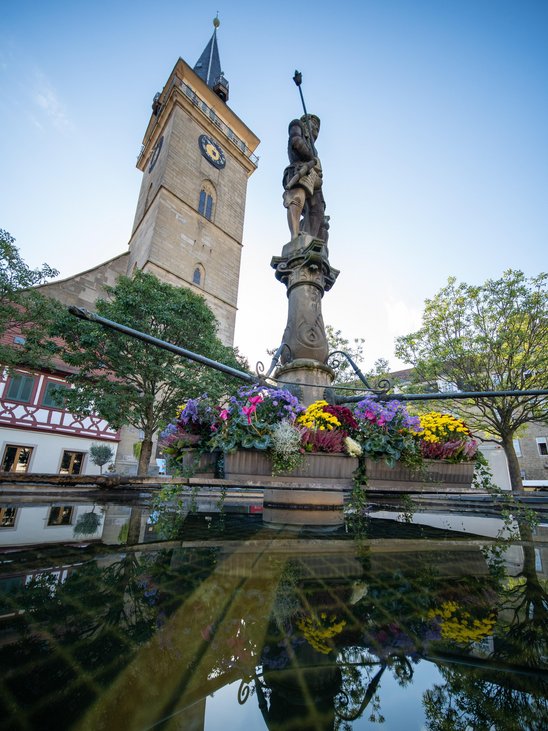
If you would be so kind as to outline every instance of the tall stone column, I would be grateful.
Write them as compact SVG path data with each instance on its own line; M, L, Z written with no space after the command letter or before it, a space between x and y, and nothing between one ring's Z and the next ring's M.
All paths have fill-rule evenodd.
M329 352L321 308L321 303L324 293L332 287L339 273L329 264L327 243L302 232L294 239L283 247L281 256L272 258L271 265L275 270L275 277L286 286L288 299L288 318L282 341L285 346L281 355L281 365L273 375L280 384L301 384L303 402L307 405L323 397L324 389L333 382L334 372L326 363Z

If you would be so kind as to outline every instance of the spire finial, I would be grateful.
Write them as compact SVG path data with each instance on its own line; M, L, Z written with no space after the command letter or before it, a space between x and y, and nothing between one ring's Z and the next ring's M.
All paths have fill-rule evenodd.
M218 17L218 10L216 16L213 20L213 24L215 29L217 29L220 25L220 21Z

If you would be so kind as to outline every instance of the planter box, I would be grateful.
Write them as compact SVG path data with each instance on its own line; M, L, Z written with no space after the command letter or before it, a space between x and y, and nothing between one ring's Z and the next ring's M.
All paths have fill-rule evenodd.
M182 462L182 466L185 472L192 473L192 477L202 477L213 478L215 477L217 461L219 457L219 452L201 453L194 449L190 448L184 451Z
M475 466L475 462L452 463L441 460L425 460L423 469L414 470L398 464L391 468L383 461L377 461L366 459L367 488L401 492L457 492L470 489L472 482Z
M257 450L239 450L233 453L226 453L224 459L225 479L261 482L262 477L279 482L292 484L321 484L352 487L353 481L353 474L358 465L358 459L342 454L318 453L305 454L301 465L292 471L272 476L272 463L269 455L265 452Z

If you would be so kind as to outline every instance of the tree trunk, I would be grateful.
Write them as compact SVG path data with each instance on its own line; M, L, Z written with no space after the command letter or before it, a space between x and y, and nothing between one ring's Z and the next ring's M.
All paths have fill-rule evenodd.
M141 531L145 509L140 507L132 507L131 509L128 530L127 545L135 545L139 544L141 536Z
M145 436L141 443L141 448L138 466L138 476L146 476L148 473L149 466L152 453L152 445L153 447L152 437L145 435Z
M509 473L512 492L519 493L523 493L523 484L521 476L521 472L519 462L515 450L513 442L513 433L506 435L502 435L502 444L508 463Z

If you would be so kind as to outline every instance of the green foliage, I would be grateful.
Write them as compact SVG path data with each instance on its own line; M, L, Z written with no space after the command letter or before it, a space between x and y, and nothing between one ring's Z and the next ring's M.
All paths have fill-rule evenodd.
M95 324L81 321L64 311L57 315L51 335L64 338L57 352L67 364L75 368L77 372L69 378L75 388L63 394L67 406L78 414L98 413L116 428L128 424L142 431L147 449L140 454L146 470L153 434L168 421L181 403L206 391L218 399L230 386L234 387L234 380L205 366ZM108 299L97 300L96 310L101 316L235 367L242 368L233 349L223 346L216 334L216 319L203 298L184 288L176 288L146 273L137 272L133 278L121 277L115 286L107 288Z
M365 340L362 338L356 338L350 340L344 336L341 330L336 330L332 325L326 325L326 335L330 352L341 351L347 353L358 366L363 371L364 346ZM351 366L346 359L341 358L336 369L336 384L353 384L356 380L356 376Z
M548 296L547 289L548 275L542 274L528 279L522 272L509 270L498 280L489 280L480 286L457 283L454 277L432 300L426 300L421 330L397 339L396 356L414 365L416 381L423 384L445 380L462 391L520 390L545 389L548 366ZM521 489L519 468L512 441L518 429L529 422L544 422L548 420L548 400L545 396L511 397L477 397L448 404L451 409L464 416L471 429L502 445L508 458L513 489Z
M371 387L376 388L380 381L387 378L390 370L389 362L383 358L377 359L371 369L365 371L364 361L364 338L355 338L350 340L344 336L341 330L336 330L330 325L326 325L326 334L330 352L341 351L349 355L357 366L361 370ZM337 356L329 362L336 370L335 382L333 386L337 394L352 393L353 389L361 390L364 385L355 373L349 362L342 356Z
M493 481L493 473L486 458L480 450L476 453L474 474L473 476L472 487L481 491L486 491L492 495L500 495L502 491Z
M14 344L4 345L0 344L0 362L6 365L31 364L36 360L35 346L40 342L43 336L43 328L48 323L51 302L31 288L43 283L49 278L56 276L58 272L45 263L40 269L32 269L23 261L15 244L15 240L6 230L0 230L0 332L8 335L11 341L15 335L21 336L27 340L25 348Z
M93 511L81 514L78 518L73 530L74 536L85 535L91 535L96 532L101 522L101 516Z
M103 466L111 460L112 460L114 453L113 449L107 445L92 444L89 451L90 460L91 460L93 464L100 467L101 475Z

